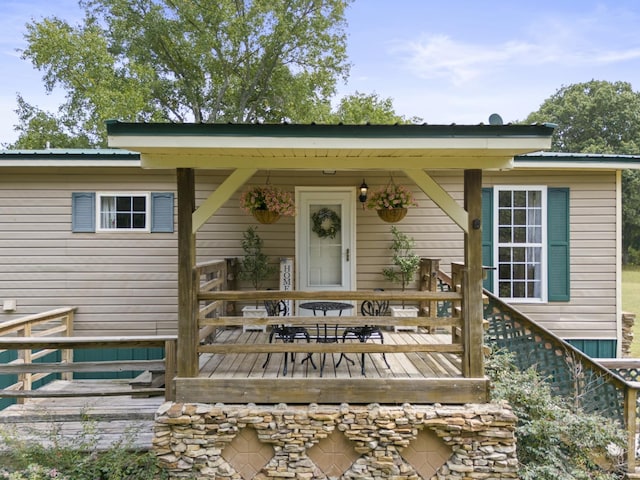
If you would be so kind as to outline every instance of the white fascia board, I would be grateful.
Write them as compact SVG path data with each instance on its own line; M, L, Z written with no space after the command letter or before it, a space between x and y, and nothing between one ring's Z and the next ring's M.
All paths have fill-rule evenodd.
M37 160L32 160L17 159L13 160L0 160L0 168L7 167L76 167L80 168L85 167L135 167L140 168L141 164L141 160L89 160L53 160L49 159Z
M420 149L429 150L449 149L453 150L475 149L480 150L489 149L514 149L529 153L550 148L550 138L542 137L453 137L405 138L359 138L355 137L337 138L299 137L265 137L213 136L134 136L118 135L109 137L108 142L109 146L115 148L124 148L134 151L143 152L150 149L174 148L207 149L301 149L376 150L380 149L407 150Z

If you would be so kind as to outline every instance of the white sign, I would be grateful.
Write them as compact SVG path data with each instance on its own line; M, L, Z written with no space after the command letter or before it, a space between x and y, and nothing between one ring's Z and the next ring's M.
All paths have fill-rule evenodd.
M293 258L289 257L284 257L280 259L280 290L285 291L292 291L294 288L293 282L294 274L294 262ZM287 315L292 317L293 305L293 300L286 300L287 308Z

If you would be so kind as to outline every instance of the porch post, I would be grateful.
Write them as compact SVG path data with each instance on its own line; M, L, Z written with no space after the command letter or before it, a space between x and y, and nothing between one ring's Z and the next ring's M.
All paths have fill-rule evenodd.
M196 377L198 373L198 359L197 352L198 332L196 303L197 299L195 272L195 235L192 231L192 215L195 209L195 182L193 169L185 168L177 168L178 221L178 329L177 352L177 377Z
M473 378L484 377L483 336L483 310L482 287L483 272L482 265L482 227L481 223L482 203L482 170L464 170L464 207L468 214L468 228L464 238L464 261L466 273L463 277L463 286L464 343L463 376Z

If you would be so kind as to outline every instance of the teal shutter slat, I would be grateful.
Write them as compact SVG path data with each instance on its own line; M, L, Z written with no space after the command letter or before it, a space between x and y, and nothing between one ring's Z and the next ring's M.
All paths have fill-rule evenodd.
M548 188L547 218L548 260L548 301L570 301L570 254L569 201L569 188Z
M493 222L494 218L493 211L493 188L482 188L482 262L483 266L494 267L493 250ZM494 271L489 269L486 273L486 277L483 282L483 287L489 291L493 292Z
M151 232L158 233L172 233L174 230L174 194L171 192L151 192Z
M591 339L587 340L573 339L568 339L567 342L587 355L592 358L616 358L617 340L601 339Z
M95 232L95 193L91 192L72 192L72 232Z

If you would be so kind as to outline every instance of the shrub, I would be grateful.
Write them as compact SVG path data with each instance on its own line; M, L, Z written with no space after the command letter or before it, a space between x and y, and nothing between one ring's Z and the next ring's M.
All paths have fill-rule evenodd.
M0 432L5 448L0 455L0 479L21 480L42 480L54 478L60 480L154 480L167 478L166 473L160 467L156 457L152 452L135 451L132 444L133 432L125 432L120 441L116 442L104 451L95 451L100 437L95 432L95 423L89 420L83 420L83 432L72 442L64 439L60 432L59 424L52 423L52 428L43 440L23 440L26 432L14 433Z
M516 433L518 447L519 475L522 480L610 480L623 478L622 465L626 434L618 423L599 415L586 413L573 407L574 401L553 394L548 383L532 368L522 372L515 367L510 353L498 352L491 355L487 363L487 373L492 381L492 396L494 400L504 400L510 404L518 418Z

